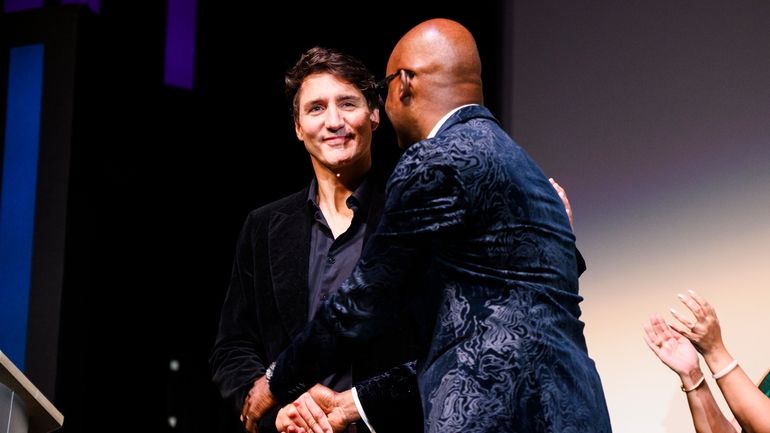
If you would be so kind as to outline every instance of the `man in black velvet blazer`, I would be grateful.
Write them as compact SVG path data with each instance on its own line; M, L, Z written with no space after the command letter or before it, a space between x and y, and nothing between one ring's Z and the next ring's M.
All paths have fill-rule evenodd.
M372 171L371 146L372 133L379 123L379 98L373 77L359 61L333 50L314 48L304 54L286 76L287 94L292 103L296 134L308 150L315 177L303 190L252 211L247 217L238 239L231 280L221 314L219 331L210 359L214 379L223 397L231 401L239 412L253 383L302 330L317 308L350 274L370 233L376 228L383 207L385 177ZM378 433L422 431L422 413L412 364L401 364L417 357L408 341L413 332L397 329L357 351L348 365L322 382L338 391L356 395L366 423L359 422L354 426L359 432L367 431L365 424L371 424ZM274 410L273 415L264 417L259 424L260 432L276 431ZM352 419L332 419L337 432ZM377 382L357 382L386 372ZM382 380L395 385L382 386ZM295 410L289 404L283 411ZM278 413L279 421L288 415ZM355 392L349 389L356 382Z

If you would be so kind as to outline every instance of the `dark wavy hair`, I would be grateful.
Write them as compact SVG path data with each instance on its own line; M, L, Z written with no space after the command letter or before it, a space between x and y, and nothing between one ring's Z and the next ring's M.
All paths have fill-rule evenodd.
M375 78L362 62L351 56L332 49L320 47L313 47L305 52L293 67L288 70L285 76L285 90L287 98L291 105L292 114L295 120L298 119L299 110L298 103L298 92L306 77L315 73L328 73L357 87L364 95L370 110L380 107L381 101L377 91Z

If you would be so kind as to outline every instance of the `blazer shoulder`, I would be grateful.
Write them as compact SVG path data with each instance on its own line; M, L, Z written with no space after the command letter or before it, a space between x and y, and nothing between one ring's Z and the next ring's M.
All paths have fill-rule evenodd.
M480 119L485 119L493 122L499 126L499 122L486 107L479 105L469 105L471 106L464 107L458 110L449 117L436 134L437 137L446 131L446 130L454 128L459 125L464 125L471 120Z
M304 206L305 206L309 187L306 187L301 190L272 202L263 205L249 212L243 224L241 231L241 237L247 234L254 234L260 231L266 231L270 221L271 215L278 213L281 214L290 214L296 212Z
M250 211L247 217L248 220L259 220L267 218L271 214L276 212L281 213L289 213L294 212L299 208L305 204L308 194L308 187L303 188L303 189L292 194L263 205Z

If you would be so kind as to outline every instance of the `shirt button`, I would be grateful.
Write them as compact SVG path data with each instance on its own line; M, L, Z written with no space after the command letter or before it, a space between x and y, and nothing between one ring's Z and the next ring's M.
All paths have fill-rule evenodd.
M328 264L334 264L336 261L334 257L330 255L330 256L327 257L327 260Z

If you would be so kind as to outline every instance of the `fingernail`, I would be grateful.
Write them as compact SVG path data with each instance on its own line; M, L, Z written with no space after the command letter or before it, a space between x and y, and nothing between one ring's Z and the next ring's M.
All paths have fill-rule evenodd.
M688 292L691 294L695 294L694 290L690 289L688 289Z
M683 300L685 299L685 296L683 294L679 293L678 292L677 297L678 297Z
M678 314L678 313L674 308L670 308L669 311L673 314Z

